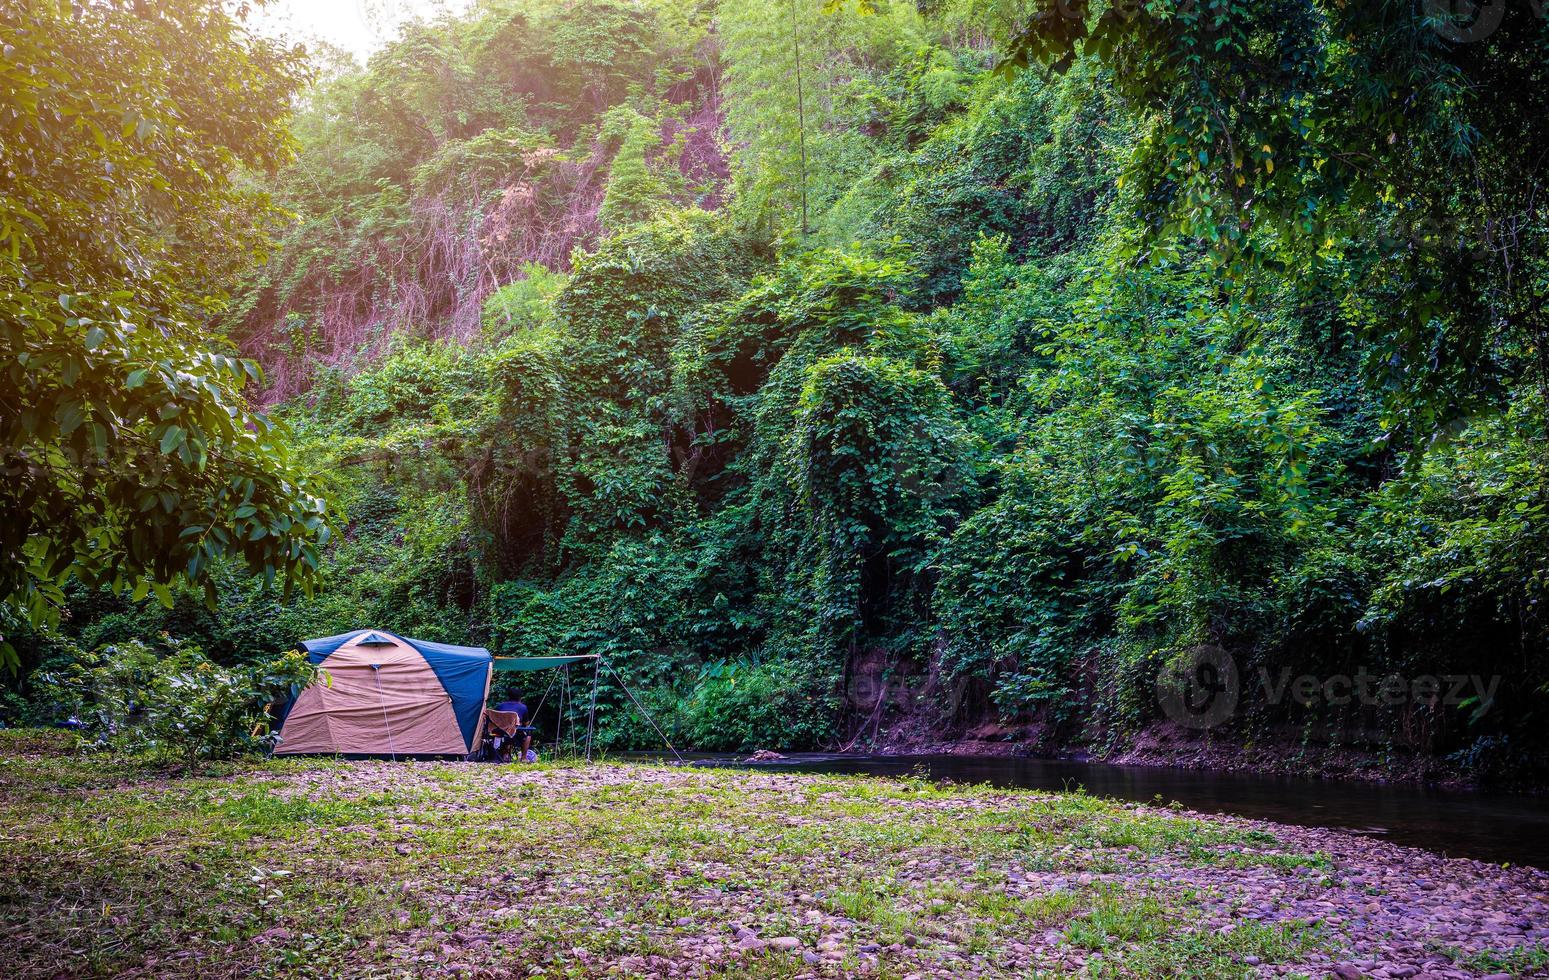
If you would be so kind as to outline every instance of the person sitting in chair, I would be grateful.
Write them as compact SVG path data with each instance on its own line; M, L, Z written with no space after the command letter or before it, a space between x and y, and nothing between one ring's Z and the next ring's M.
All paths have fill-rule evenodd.
M516 713L518 721L518 725L525 729L530 725L530 713L528 708L522 700L520 690L513 686L507 692L507 700L501 702L495 706L495 710ZM532 740L531 730L525 730L522 734L521 751L519 757L522 761L530 761L530 751Z

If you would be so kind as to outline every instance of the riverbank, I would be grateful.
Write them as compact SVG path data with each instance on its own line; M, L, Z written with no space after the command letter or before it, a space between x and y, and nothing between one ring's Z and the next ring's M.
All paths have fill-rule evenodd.
M1240 977L1295 975L1473 977L1549 970L1549 874L1438 856L1342 833L1112 803L1077 794L1004 791L934 782L613 764L574 768L302 760L243 763L204 778L170 778L136 762L82 759L12 742L0 751L0 976L114 975L163 977L329 975L577 976L934 977L1055 975Z
M867 751L884 755L947 755L1043 758L1084 762L1385 783L1406 783L1458 790L1480 789L1480 782L1448 759L1395 749L1380 750L1339 744L1320 744L1290 735L1257 741L1238 733L1195 732L1167 722L1154 722L1108 749L1095 752L1091 747L1052 740L1036 726L1004 726L989 722L957 732L934 732L927 726L900 725L883 731ZM1542 794L1547 788L1536 783L1514 789Z

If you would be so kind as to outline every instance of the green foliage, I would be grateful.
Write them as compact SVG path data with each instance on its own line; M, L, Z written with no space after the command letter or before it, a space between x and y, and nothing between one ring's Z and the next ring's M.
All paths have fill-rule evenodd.
M540 264L530 263L521 269L521 277L494 290L484 302L483 321L485 336L495 340L514 334L548 324L553 303L566 284L567 278L564 274L552 272Z
M247 32L220 4L179 0L154 6L113 2L80 7L27 3L0 27L0 65L9 117L0 166L11 176L0 202L0 440L5 476L0 491L0 603L39 626L57 622L67 580L169 600L171 583L186 577L215 597L214 566L230 556L264 577L311 587L329 530L324 506L289 455L284 431L247 406L240 389L260 377L257 365L212 349L206 323L236 271L260 252L273 212L265 195L233 180L235 166L273 169L290 147L282 122L299 79L298 54ZM0 656L15 660L13 646L0 638Z
M666 195L662 180L653 172L647 156L659 141L656 125L651 119L628 107L621 107L604 117L602 136L618 140L618 149L614 154L606 191L598 213L598 220L604 232L615 231L628 225L648 219Z
M811 585L819 604L820 624L837 649L855 649L868 638L895 632L894 616L906 619L914 612L911 591L925 591L930 562L974 488L970 441L938 377L882 356L862 357L847 348L809 367L787 448L786 467L802 509L797 513L808 542L803 550L817 559Z
M750 218L770 223L777 232L801 229L804 218L821 214L844 193L846 182L864 174L874 156L874 146L860 131L870 114L865 80L903 62L921 41L922 27L912 4L876 3L868 15L851 5L814 0L728 0L719 6L718 27L726 51L727 127L738 148L734 161L738 204Z
M685 743L705 750L744 752L764 748L794 749L820 745L834 736L826 717L805 708L822 693L811 689L810 680L789 665L758 665L747 663L717 661L703 665L689 694L673 705L673 735Z
M562 92L571 85L580 90L566 102L584 104L583 99L598 109L614 104L624 95L629 85L643 77L651 66L665 40L653 9L617 0L581 0L566 9L563 16L555 17L549 38L551 63L559 77L554 86Z
M678 206L714 197L725 180L719 145L698 131L714 98L704 37L711 11L681 0L554 2L550 0L502 0L406 28L364 67L331 65L303 102L296 121L299 157L270 183L276 200L295 212L271 261L248 274L241 300L228 315L245 350L266 361L273 389L288 397L309 388L326 368L356 369L358 360L390 352L397 336L466 341L508 327L509 284L527 280L552 293L533 269L564 273L576 247L593 245L600 236ZM311 327L303 348L288 342L284 326L296 315Z
M922 278L922 294L938 303L955 298L968 265L972 244L983 235L1004 237L1014 254L1056 255L1090 243L1113 193L1118 166L1133 128L1099 69L1085 64L1051 84L1026 73L1006 82L980 71L975 93L961 112L950 114L918 143L877 171L894 188L875 203L876 234L900 236L914 246L913 257Z
M1541 352L1548 327L1542 153L1549 140L1543 83L1549 70L1549 25L1527 7L1500 11L1464 25L1462 12L1411 4L1161 2L1140 7L1077 8L1042 0L1011 33L1006 69L1040 58L1063 68L1079 53L1112 65L1114 85L1147 121L1140 141L1124 164L1125 208L1133 215L1150 256L1168 256L1197 243L1241 290L1252 289L1252 270L1266 268L1298 275L1341 273L1340 289L1371 343L1372 372L1392 388L1390 407L1417 443L1468 411L1501 404L1502 380L1532 372L1549 382Z
M1416 672L1455 658L1457 650L1468 650L1468 667L1482 676L1509 678L1490 700L1472 700L1462 706L1470 735L1487 740L1492 733L1486 718L1502 711L1525 727L1543 716L1546 686L1536 657L1523 658L1524 651L1544 650L1549 634L1541 612L1549 598L1549 490L1545 486L1545 438L1542 394L1531 388L1521 392L1505 415L1479 419L1430 453L1409 475L1384 485L1374 497L1373 525L1368 545L1372 562L1385 570L1358 625L1379 637L1390 660Z
M1205 642L1252 650L1279 627L1280 585L1338 511L1339 466L1322 452L1330 438L1318 392L1303 389L1296 349L1244 348L1240 339L1266 329L1252 317L1236 317L1214 301L1206 284L1186 270L1096 278L1066 319L1044 321L1032 349L1041 366L1024 378L1028 398L1019 408L1023 446L1002 459L1002 496L967 522L949 547L936 603L951 638L949 663L984 676L1007 676L995 695L1004 710L1047 702L1068 715L1072 664L1116 651L1126 660ZM993 286L982 281L996 253L984 252L970 292L972 299L1038 315L1042 284L1035 274L1026 287Z
M168 633L197 637L221 662L248 663L272 642L369 625L516 654L601 653L599 741L615 749L655 742L621 677L679 742L724 750L846 744L900 720L952 735L992 714L1102 749L1158 719L1153 687L1160 665L1201 644L1228 650L1245 677L1293 673L1501 674L1493 700L1377 708L1269 704L1249 689L1231 737L1283 732L1444 755L1484 773L1544 760L1546 462L1542 150L1544 31L1516 13L1489 39L1462 46L1403 4L1155 4L1051 10L1046 3L724 3L508 0L408 28L362 69L336 64L302 97L297 161L265 184L298 215L274 261L252 273L233 311L248 350L263 352L287 428L268 437L327 478L347 518L316 564L327 591L308 600L277 595L235 559L214 561L215 611L178 586L165 609L136 606L85 576L69 589L68 637L87 648ZM27 664L52 662L59 650L27 641ZM1059 72L1013 70L1042 57Z
M79 720L83 735L101 747L175 761L190 771L205 761L227 759L268 746L272 740L270 709L294 690L314 680L317 673L299 650L258 667L222 667L209 660L198 646L168 639L165 653L138 641L103 647L41 678L42 699L55 706L61 717Z

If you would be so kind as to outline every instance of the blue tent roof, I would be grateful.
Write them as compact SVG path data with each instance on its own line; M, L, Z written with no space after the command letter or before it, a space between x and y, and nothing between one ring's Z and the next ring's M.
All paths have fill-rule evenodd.
M385 631L357 630L333 636L302 641L297 645L308 653L311 664L322 664L327 657L355 638L370 633L402 642L421 654L451 698L460 729L466 743L472 745L483 705L492 657L487 649L480 647L466 647L402 637ZM363 642L378 642L367 636Z
M360 629L332 636L301 641L297 646L312 655L308 659L312 664L317 664L344 644L365 633L376 633L405 643L422 653L433 652L441 654L472 657L488 661L492 656L486 648L458 646L404 637L384 631Z

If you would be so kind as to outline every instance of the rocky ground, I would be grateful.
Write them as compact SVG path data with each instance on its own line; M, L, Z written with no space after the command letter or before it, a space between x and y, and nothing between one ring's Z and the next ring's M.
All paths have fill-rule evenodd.
M0 977L382 976L1119 977L1460 977L1549 975L1549 873L1450 859L1346 834L1100 801L1083 795L994 790L905 780L604 764L587 767L312 761L253 762L197 778L170 778L141 762L60 755L38 740L0 739Z

